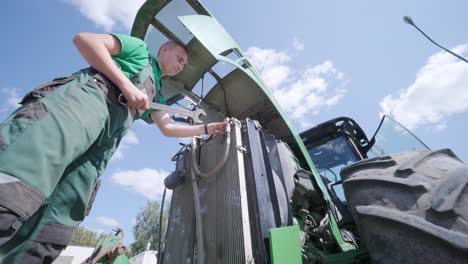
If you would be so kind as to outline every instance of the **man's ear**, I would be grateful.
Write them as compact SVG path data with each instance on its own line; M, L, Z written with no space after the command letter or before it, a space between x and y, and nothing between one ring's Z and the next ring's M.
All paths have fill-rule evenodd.
M164 55L167 51L168 50L168 46L167 45L163 45L160 49L160 53L164 53Z

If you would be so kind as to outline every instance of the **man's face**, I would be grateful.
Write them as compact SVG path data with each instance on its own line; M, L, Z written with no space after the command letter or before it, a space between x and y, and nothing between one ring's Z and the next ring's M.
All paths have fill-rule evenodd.
M184 66L187 64L188 60L187 55L185 51L182 47L176 46L163 46L160 51L158 58L158 62L164 75L172 76L176 75L183 70Z

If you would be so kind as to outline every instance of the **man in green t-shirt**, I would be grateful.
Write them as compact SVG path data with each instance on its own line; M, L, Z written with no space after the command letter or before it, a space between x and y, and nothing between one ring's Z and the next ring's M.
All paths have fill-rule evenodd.
M79 71L69 76L55 79L38 87L26 95L21 102L22 106L12 113L0 126L0 263L51 263L68 244L76 227L89 212L91 204L100 182L99 178L119 144L134 120L141 119L149 123L154 122L164 135L171 137L189 137L204 134L224 134L226 124L222 122L190 126L175 124L167 112L149 110L149 100L165 104L161 91L161 76L174 76L182 71L188 60L186 48L176 42L170 41L162 45L156 57L149 54L146 44L140 39L122 35L78 33L73 40L78 50L91 67ZM119 104L117 98L122 93L127 102L125 107Z

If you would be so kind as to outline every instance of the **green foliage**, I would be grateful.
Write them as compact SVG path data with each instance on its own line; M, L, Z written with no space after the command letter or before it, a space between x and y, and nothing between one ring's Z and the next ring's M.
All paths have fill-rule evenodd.
M76 230L74 234L70 243L70 245L83 246L95 247L97 243L97 242L101 237L105 235L106 234L100 234L99 238L97 234L97 233L88 229L84 227L79 226Z
M157 250L159 240L160 236L159 226L160 210L160 204L155 201L149 201L145 207L146 208L141 209L137 216L135 226L133 227L133 231L135 238L135 242L131 244L131 255L134 256L146 250L147 243L151 243L150 250ZM167 228L168 216L167 211L163 213L162 226L162 238L164 239ZM161 240L161 247L163 247L165 241Z

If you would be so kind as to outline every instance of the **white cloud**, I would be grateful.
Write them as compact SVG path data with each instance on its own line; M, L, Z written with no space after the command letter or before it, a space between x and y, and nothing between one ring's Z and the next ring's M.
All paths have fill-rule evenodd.
M414 82L405 90L396 95L389 94L380 101L380 105L382 109L381 115L386 114L392 115L394 118L410 129L414 129L423 126L433 126L436 131L444 130L447 126L445 119L454 114L465 112L468 108L468 64L460 60L445 52L439 52L432 55L425 64L419 71ZM468 56L468 43L454 47L453 51L464 56Z
M279 88L288 77L291 73L291 68L285 65L289 60L290 62L290 57L284 52L279 52L273 49L263 49L255 47L250 47L246 52L246 54L249 58L252 63L260 72L263 78L269 87L270 89L274 90Z
M102 225L113 228L119 226L119 225L118 221L110 217L104 216L97 216L96 218L97 222L101 224Z
M327 99L325 102L326 105L332 107L330 106L335 106L341 99L345 94L346 92L346 90L342 89L336 89L336 94L332 97Z
M246 53L251 61L255 66L255 67L261 71L267 68L278 65L283 64L290 61L290 57L284 52L279 52L273 49L263 49L256 47L250 47Z
M300 39L296 38L294 38L293 41L293 46L295 50L300 51L304 50L304 44Z
M21 101L21 97L18 96L17 90L16 88L6 89L8 88L3 88L1 91L2 97L5 97L6 95L6 103L2 104L2 106L0 108L0 113L10 111L20 106L19 103Z
M159 199L162 195L164 188L164 181L165 177L170 173L163 170L145 168L141 170L136 170L122 171L114 173L111 177L112 181L117 184L122 186L126 189L140 194L151 200Z
M98 0L100 1L92 0L64 0L78 8L81 14L96 24L97 27L101 27L108 31L112 31L115 26L118 25L123 26L126 30L130 30L138 9L146 0Z
M263 78L267 83L272 90L278 89L284 82L290 74L291 72L290 68L286 66L280 65L273 65L275 66L268 67L264 69L261 73Z
M308 67L302 71L296 71L290 66L291 58L284 52L271 49L263 49L256 47L252 47L247 50L246 54L259 71L268 87L272 90L275 97L288 114L303 127L311 125L310 118L311 115L317 115L321 110L335 106L342 99L346 92L344 88L347 82L344 74L336 69L332 61L326 61L318 65ZM298 44L295 39L294 46Z
M139 144L139 140L137 136L133 131L129 130L125 136L123 138L118 148L114 154L112 158L112 161L116 160L120 160L123 159L124 155L124 150L127 150L132 145L134 145Z

